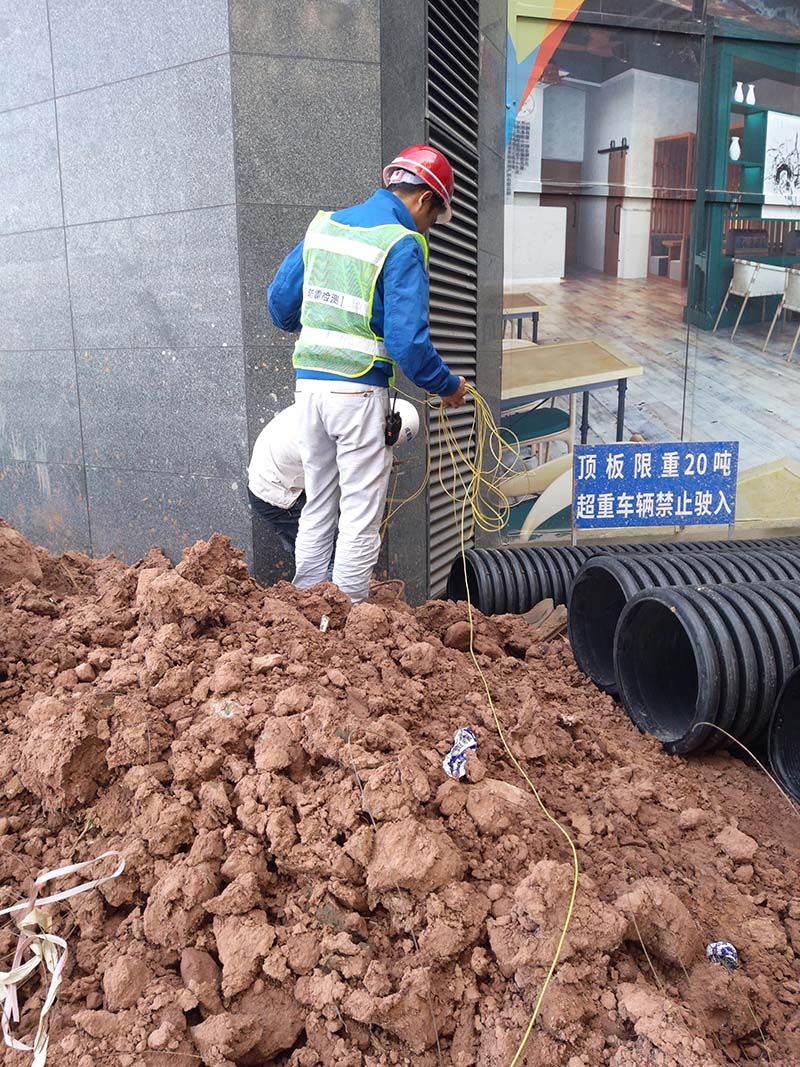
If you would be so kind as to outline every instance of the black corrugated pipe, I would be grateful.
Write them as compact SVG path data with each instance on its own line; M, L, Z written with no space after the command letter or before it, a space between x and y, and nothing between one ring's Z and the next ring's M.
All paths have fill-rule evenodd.
M451 566L446 595L450 600L466 600L468 591L473 604L484 614L525 613L543 599L551 599L557 604L566 603L571 584L579 568L587 559L599 555L674 555L697 554L706 555L720 551L740 553L760 549L800 552L800 537L730 541L662 542L539 547L525 545L498 549L468 550L466 554L467 574L465 583L464 564L460 554Z
M774 773L779 782L796 801L800 802L800 668L796 668L789 676L782 688L777 700L769 728L768 743L769 759Z
M720 748L729 743L724 734L702 723L714 723L750 747L759 740L768 727L777 693L800 662L800 582L771 582L737 586L726 585L647 590L632 597L620 616L615 639L616 669L621 699L629 715L640 729L660 739L668 751L679 753Z
M784 551L755 550L745 553L738 553L601 556L593 557L581 567L572 585L568 608L569 637L577 664L600 688L612 693L617 692L614 652L614 637L618 621L627 602L642 590L675 586L762 582L773 580L800 580L800 555Z

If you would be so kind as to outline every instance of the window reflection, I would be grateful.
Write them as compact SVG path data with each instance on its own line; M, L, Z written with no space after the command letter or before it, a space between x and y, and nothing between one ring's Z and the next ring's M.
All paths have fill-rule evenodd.
M800 384L800 82L796 45L786 45L787 37L800 38L800 11L767 20L760 5L712 3L715 32L706 42L702 4L584 2L571 20L556 19L552 2L510 4L506 171L503 420L509 431L523 429L527 446L513 486L520 494L508 537L558 530L571 526L571 449L575 442L731 440L740 441L740 522L756 524L800 522L800 452L796 393Z

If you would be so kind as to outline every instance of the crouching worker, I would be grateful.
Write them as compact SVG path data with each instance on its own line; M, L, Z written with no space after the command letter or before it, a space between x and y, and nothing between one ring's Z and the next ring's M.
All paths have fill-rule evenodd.
M261 431L255 442L248 470L248 497L251 510L262 518L276 533L285 551L294 563L294 551L300 515L305 501L303 467L298 448L298 414L296 405L279 412Z
M255 442L248 470L248 497L251 509L273 528L287 554L293 559L300 517L305 501L303 465L299 445L299 421L297 405L293 405L279 413L261 430ZM412 403L395 398L391 403L392 425L392 446L396 448L416 437L419 429L419 414Z

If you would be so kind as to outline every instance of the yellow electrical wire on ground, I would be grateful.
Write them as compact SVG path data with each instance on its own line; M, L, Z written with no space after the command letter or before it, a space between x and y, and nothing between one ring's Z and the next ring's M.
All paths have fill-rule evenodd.
M494 704L487 678L478 661L475 650L475 625L467 572L466 546L476 527L486 532L499 532L507 523L510 507L497 481L512 471L502 456L508 450L519 459L519 445L503 440L488 404L472 385L467 384L467 394L475 406L466 451L461 447L447 407L438 408L443 447L439 451L437 475L444 491L453 502L454 518L459 528L460 548L467 599L470 636L469 647L470 657L481 679L496 729L506 755L532 792L542 813L564 838L571 852L573 877L568 907L553 958L534 1006L534 1010L509 1067L516 1067L537 1021L541 1007L559 961L573 913L579 884L579 867L576 847L569 833L548 809L535 785L514 754L507 740ZM389 517L406 503L418 497L428 482L431 468L430 449L431 442L428 436L426 470L422 483L412 496L398 504L390 504ZM447 478L444 467L445 454L449 459L451 469Z
M502 459L503 449L509 447L502 439L489 407L474 387L468 384L467 391L474 403L475 413L470 436L475 456L466 455L457 439L446 408L440 414L444 442L454 468L453 479L462 486L460 522L460 547L468 609L470 636L469 650L472 661L481 678L498 735L509 760L528 785L545 817L562 835L570 848L573 870L573 880L567 912L552 961L534 1007L532 1015L510 1065L516 1067L536 1022L545 996L560 958L574 909L579 883L579 867L576 847L569 833L548 809L535 785L512 751L501 725L486 676L478 662L474 645L475 631L473 609L469 588L466 557L467 526L472 531L476 525L487 532L499 531L506 524L509 508L508 502L494 480L505 465ZM495 461L494 467L484 469L484 459L487 443L491 455ZM458 505L458 493L450 492L456 510ZM469 477L465 480L458 466L466 467ZM440 456L439 472L445 492L449 492L441 477L442 471ZM473 511L470 519L466 513L469 507Z

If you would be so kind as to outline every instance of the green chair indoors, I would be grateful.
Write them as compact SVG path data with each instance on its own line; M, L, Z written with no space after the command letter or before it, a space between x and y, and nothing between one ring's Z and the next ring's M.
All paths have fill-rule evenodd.
M501 413L501 426L500 435L506 444L512 445L515 437L521 446L527 446L534 450L538 465L549 460L549 446L551 442L559 440L566 442L568 452L572 452L574 444L576 420L576 405L574 396L570 396L568 410L540 404L534 407L519 407Z

